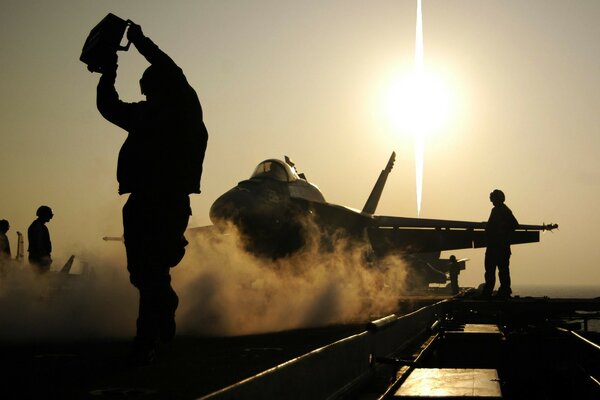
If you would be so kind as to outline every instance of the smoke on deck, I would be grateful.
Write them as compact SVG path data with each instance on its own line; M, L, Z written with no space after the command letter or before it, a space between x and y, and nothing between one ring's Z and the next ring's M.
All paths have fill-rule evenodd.
M245 251L237 234L187 235L189 242L185 258L172 272L173 285L181 300L177 315L178 333L183 334L222 335L239 335L362 321L394 311L402 287L404 271L398 259L384 260L375 267L365 260L365 248L340 238L335 244L333 252L320 252L315 244L309 244L307 250L276 261L257 258ZM134 335L138 296L137 291L129 282L123 250L112 247L122 244L108 244L104 253L84 256L88 268L74 268L77 275L62 276L57 270L40 277L25 263L10 263L2 268L0 280L0 339L16 341L42 339L72 340L99 337L130 337Z
M403 284L404 270L399 259L390 258L374 265L366 259L367 249L356 243L350 243L341 238L334 243L334 251L323 252L319 250L318 239L308 244L307 248L289 257L273 260L255 257L243 250L243 243L235 232L228 235L200 235L190 238L191 245L182 264L172 273L180 296L180 307L178 312L180 332L221 335L237 335L343 323L361 322L395 311Z

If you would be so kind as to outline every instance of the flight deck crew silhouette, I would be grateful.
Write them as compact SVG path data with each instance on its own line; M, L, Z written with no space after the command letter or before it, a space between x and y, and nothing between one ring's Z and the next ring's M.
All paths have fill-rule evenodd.
M0 222L0 265L11 258L11 254L10 243L8 238L6 234L11 226L8 221L3 218Z
M48 228L45 224L53 218L53 213L50 207L43 205L38 208L36 212L37 219L32 222L28 229L28 241L29 263L38 272L42 274L48 272L52 263L51 255L52 247Z
M450 279L451 291L454 295L458 294L460 290L458 282L458 276L460 273L460 266L455 256L451 254L450 258L449 275Z
M510 246L511 235L519 224L512 212L505 204L505 194L500 190L496 189L490 193L489 197L494 206L492 210L486 226L486 234L487 246L484 263L485 267L485 283L482 296L490 298L495 284L496 266L498 269L498 275L500 282L500 286L497 292L497 297L502 299L509 298L512 292L509 265L509 261L511 253Z
M144 35L140 26L131 23L126 36L151 65L145 71L140 81L141 93L146 96L146 101L127 103L121 101L115 88L117 64L117 55L103 68L97 89L97 107L104 118L127 131L128 135L121 148L118 159L117 176L120 194L130 194L123 210L124 240L131 283L139 290L139 309L136 334L133 343L133 361L142 364L152 361L157 343L170 341L175 335L175 313L179 300L171 285L170 268L175 267L183 257L187 243L184 234L191 212L189 194L200 193L200 182L208 135L203 119L203 113L197 94L187 81L182 71L173 60Z

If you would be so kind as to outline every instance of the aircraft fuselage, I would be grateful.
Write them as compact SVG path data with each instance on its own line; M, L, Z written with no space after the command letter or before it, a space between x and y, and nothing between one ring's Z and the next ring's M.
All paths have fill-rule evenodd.
M426 275L425 282L444 282L448 261L439 258L442 251L486 246L486 222L478 222L426 219L375 215L375 211L388 175L392 168L396 156L393 152L387 165L380 175L362 211L327 202L318 187L307 181L303 174L298 174L292 162L286 156L286 161L271 159L261 162L249 179L242 181L218 198L210 208L210 219L216 227L236 226L241 235L247 250L257 255L275 258L287 256L310 244L318 246L318 250L338 250L337 243L352 247L360 246L366 257L376 259L392 254L401 256L407 263ZM539 231L555 229L558 225L521 225L512 233L511 244L539 242Z

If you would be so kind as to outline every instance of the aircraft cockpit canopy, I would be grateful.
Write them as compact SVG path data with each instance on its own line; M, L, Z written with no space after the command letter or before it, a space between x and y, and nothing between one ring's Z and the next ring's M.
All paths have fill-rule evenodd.
M287 164L279 160L272 159L261 162L257 167L251 177L251 178L270 179L285 182L292 182L300 179L296 171Z

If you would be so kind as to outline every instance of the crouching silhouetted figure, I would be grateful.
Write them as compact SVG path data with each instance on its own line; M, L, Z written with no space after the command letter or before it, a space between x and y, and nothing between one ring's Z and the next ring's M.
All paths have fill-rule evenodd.
M128 135L119 153L117 173L120 194L130 194L123 211L124 239L131 282L139 291L139 310L136 335L134 341L134 355L140 363L152 361L156 344L160 341L170 341L175 335L175 313L179 300L171 285L170 268L175 267L183 257L187 243L184 234L191 212L189 194L200 192L200 182L208 135L203 120L202 108L196 93L187 81L181 69L143 33L139 25L131 24L126 36L151 65L146 69L140 81L141 93L146 96L146 101L127 103L120 100L115 88L117 57L114 55L114 64L104 67L97 89L97 106L101 114L109 121L127 131Z
M51 255L52 247L49 231L45 224L53 218L53 213L51 208L45 205L39 207L36 213L37 217L28 228L28 240L29 264L38 272L42 274L48 272L52 263Z
M485 283L482 295L484 297L490 297L494 288L495 282L496 266L498 269L498 275L500 282L500 286L497 293L498 298L509 298L512 292L509 266L509 262L511 253L510 244L512 234L519 224L512 212L504 203L505 199L504 193L497 189L490 193L489 197L494 206L492 210L486 226L486 233L487 247L485 255Z

